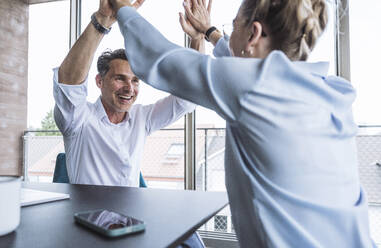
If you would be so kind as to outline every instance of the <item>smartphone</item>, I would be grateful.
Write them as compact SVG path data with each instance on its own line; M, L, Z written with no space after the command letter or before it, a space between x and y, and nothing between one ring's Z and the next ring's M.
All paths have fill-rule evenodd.
M83 212L75 213L74 216L75 221L87 227L108 237L115 237L145 231L145 223L142 221L129 216L124 215L119 213L102 209L98 209L100 210L95 210Z

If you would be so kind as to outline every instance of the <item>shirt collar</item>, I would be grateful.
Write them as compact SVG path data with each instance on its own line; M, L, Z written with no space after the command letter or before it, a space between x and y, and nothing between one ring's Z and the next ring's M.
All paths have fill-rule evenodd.
M329 62L315 62L315 63L300 61L296 61L298 62L294 62L300 67L304 69L303 70L310 72L312 74L314 74L322 77L326 77L328 73L329 67Z
M96 115L98 119L106 121L107 123L111 123L112 124L108 118L107 114L105 110L101 100L101 96L100 95L95 103L96 111ZM125 118L121 123L117 124L113 124L116 125L123 125L126 123L131 121L131 117L130 116L128 111Z
M305 73L310 73L324 78L327 76L329 68L329 62L316 62L296 61L290 61L290 60L282 51L277 50L273 51L272 51L268 57L271 56L276 56L277 59L282 59L286 61L290 62L298 68Z

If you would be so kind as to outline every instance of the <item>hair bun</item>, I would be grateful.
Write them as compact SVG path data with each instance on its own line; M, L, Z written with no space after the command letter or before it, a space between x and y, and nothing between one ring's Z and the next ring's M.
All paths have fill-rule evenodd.
M244 0L241 8L243 17L247 20L247 26L256 20L261 22L266 25L271 41L271 50L281 50L292 60L306 60L314 47L319 37L325 28L327 23L328 15L325 0Z

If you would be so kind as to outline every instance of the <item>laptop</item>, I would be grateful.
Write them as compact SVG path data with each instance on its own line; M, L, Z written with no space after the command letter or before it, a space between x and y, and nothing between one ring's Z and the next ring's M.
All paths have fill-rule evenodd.
M52 192L36 190L32 189L25 188L21 188L21 195L20 199L21 203L21 207L23 207L38 204L55 201L66 199L70 199L70 195L68 194Z

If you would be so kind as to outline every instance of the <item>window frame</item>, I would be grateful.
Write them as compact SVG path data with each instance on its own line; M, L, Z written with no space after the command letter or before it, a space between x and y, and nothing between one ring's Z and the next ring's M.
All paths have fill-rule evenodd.
M335 19L335 24L334 28L335 32L335 47L336 69L336 73L337 75L346 79L350 81L351 77L350 66L350 43L349 12L349 0L334 0L336 9L335 14L336 14Z

